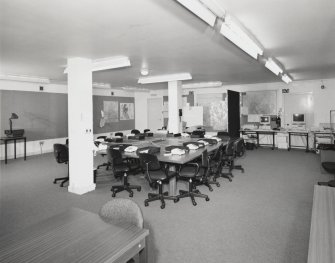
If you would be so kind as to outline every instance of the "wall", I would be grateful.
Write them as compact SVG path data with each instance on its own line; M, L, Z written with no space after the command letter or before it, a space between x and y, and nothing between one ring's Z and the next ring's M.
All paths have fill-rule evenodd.
M65 143L67 135L67 86L64 84L43 84L13 81L8 81L0 80L0 121L0 128L1 136L4 136L4 130L9 128L8 120L10 112L15 112L19 115L19 119L13 121L13 128L25 128L27 137L27 156L49 152L53 152L53 143ZM114 89L99 89L93 88L93 98L99 98L104 95L107 100L115 98L121 99L127 102L134 102L134 93L132 92ZM135 120L129 121L125 121L126 125L117 127L117 130L121 129L127 135L134 126ZM17 145L17 157L23 156L23 143L19 142ZM13 158L14 150L12 143L8 145L8 159ZM34 121L28 123L29 120L25 114L20 114L21 111L33 113ZM95 138L100 135L110 135L110 130L96 130L100 133L94 134ZM4 145L0 144L0 159L4 160ZM40 86L43 86L43 91L40 91ZM43 125L46 121L50 125ZM115 96L110 96L112 91ZM38 119L38 125L35 124ZM37 116L39 114L41 118ZM59 128L57 124L60 124Z

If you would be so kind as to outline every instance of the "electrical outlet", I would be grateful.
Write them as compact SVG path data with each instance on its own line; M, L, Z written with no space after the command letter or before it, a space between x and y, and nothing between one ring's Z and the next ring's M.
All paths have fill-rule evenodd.
M44 145L44 141L41 141L39 142L41 147L42 146Z

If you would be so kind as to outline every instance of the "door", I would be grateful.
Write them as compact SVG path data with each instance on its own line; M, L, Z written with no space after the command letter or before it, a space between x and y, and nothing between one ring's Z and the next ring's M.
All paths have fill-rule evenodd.
M240 137L240 131L239 133L240 127L240 96L239 92L228 90L228 128L229 136L232 137Z
M162 128L163 124L163 117L162 113L163 109L163 102L162 98L150 98L147 100L148 108L148 127L151 131L155 131Z

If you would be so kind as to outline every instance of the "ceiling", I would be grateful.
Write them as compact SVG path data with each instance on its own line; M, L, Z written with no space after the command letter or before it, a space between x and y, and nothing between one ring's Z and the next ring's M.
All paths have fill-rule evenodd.
M54 81L67 81L63 72L68 57L84 57L94 59L123 55L128 56L131 62L131 67L97 72L92 75L95 82L110 83L112 87L131 86L142 86L137 83L142 65L148 66L149 75L157 75L190 72L194 78L188 82L221 81L227 84L260 83L282 81L265 67L263 62L255 60L238 48L209 26L174 0L83 0L79 1L57 0L36 0L32 1L12 0L1 0L0 4L1 72L5 74L14 74L47 77ZM274 57L279 61L294 80L301 80L335 78L335 0L256 0L252 1L232 0L218 0L227 12L236 17L264 48L264 57ZM145 87L158 88L165 87L167 84L152 84Z

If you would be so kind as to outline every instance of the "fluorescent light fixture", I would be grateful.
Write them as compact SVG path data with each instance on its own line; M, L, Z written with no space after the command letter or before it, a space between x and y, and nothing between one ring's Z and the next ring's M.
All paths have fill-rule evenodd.
M189 10L200 18L208 24L213 27L215 23L216 19L216 15L215 15L205 6L197 0L177 0L178 2Z
M122 87L123 90L132 91L149 92L148 91L150 90L146 88L141 88L135 87L125 86L127 87Z
M257 59L259 55L263 55L263 51L261 47L259 47L237 23L238 22L234 22L231 16L227 15L224 22L221 27L220 33L240 48L245 52L255 59Z
M93 88L107 89L111 89L111 85L108 83L99 83L93 82L92 84Z
M182 80L188 80L192 79L192 77L190 73L179 73L177 74L161 75L146 77L140 77L138 81L139 84L146 84L155 83L166 82Z
M205 88L214 87L220 87L222 86L222 82L218 81L214 81L216 82L206 82L192 83L182 84L182 88L187 89Z
M115 56L117 57L112 57L94 60L92 62L92 72L118 68L126 67L131 65L129 58L124 56ZM64 71L64 75L68 73L68 68L66 67Z
M286 84L290 84L288 83L292 82L292 80L287 74L283 74L285 75L282 75L282 79Z
M202 3L211 11L218 17L222 18L223 17L224 17L226 12L216 0L198 0Z
M276 75L278 75L283 72L282 68L271 58L267 59L267 60L265 64L265 67L269 69L271 71Z
M33 76L23 75L10 75L0 74L0 79L3 80L20 81L24 82L39 83L46 84L50 83L50 79L42 77Z

